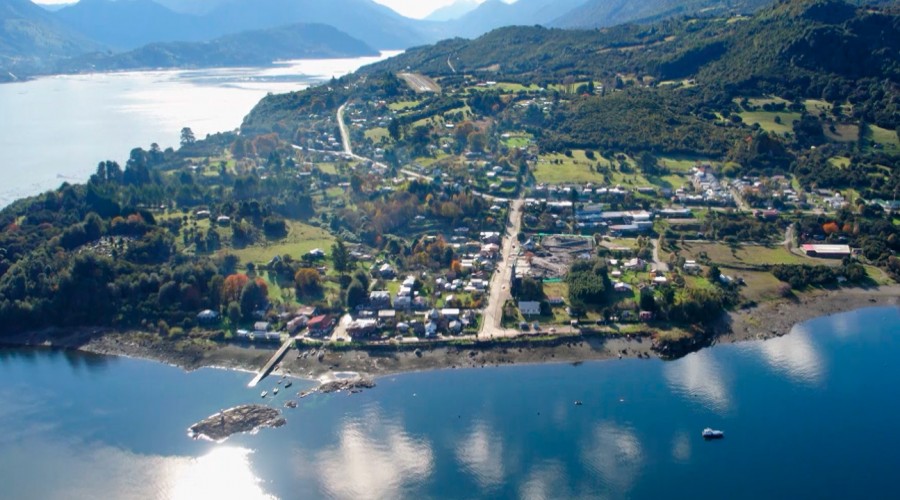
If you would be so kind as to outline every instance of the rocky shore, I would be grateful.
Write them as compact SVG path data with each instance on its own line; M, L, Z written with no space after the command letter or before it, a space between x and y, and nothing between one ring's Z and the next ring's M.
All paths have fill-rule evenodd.
M276 369L278 373L313 379L327 378L338 372L354 372L374 377L404 372L440 369L480 368L515 364L570 363L593 360L654 357L675 358L708 345L770 338L787 334L795 324L814 318L866 307L900 305L900 285L866 289L848 289L810 293L794 298L764 303L750 309L736 311L725 315L708 336L693 339L682 345L661 345L646 337L598 335L573 337L557 343L494 343L472 346L445 346L428 349L364 350L321 350L314 356L297 356L297 351L290 351ZM5 339L8 344L73 349L99 354L137 357L156 360L191 370L203 367L216 367L252 371L259 370L274 352L273 348L250 346L192 339L171 340L143 332L117 332L101 329L56 330L50 329Z
M205 439L220 442L237 433L254 432L261 428L268 427L278 428L286 424L286 420L281 416L281 412L277 409L261 405L243 405L217 413L189 427L189 436L195 439Z

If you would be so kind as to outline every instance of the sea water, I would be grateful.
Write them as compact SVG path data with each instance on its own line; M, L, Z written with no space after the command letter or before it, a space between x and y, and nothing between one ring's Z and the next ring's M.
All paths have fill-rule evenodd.
M425 372L379 378L376 388L357 394L316 395L301 400L298 410L284 409L287 426L234 437L220 444L188 439L189 425L230 405L264 402L278 406L313 383L300 380L273 399L260 400L258 391L276 386L270 377L253 390L246 387L251 374L207 368L190 373L154 362L41 350L1 350L0 364L0 498L242 498L749 498L895 498L895 470L900 461L900 398L896 397L900 371L900 311L890 307L868 309L808 321L783 338L712 347L675 361L624 360ZM725 431L724 440L704 441L699 433L707 426Z

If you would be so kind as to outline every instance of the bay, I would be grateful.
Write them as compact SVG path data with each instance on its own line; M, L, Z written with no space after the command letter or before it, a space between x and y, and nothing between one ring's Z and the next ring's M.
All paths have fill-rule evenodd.
M380 57L341 59L284 61L267 68L239 68L126 72L51 76L24 82L0 85L0 106L3 118L0 122L0 170L5 178L0 190L0 208L17 199L59 187L62 182L85 182L101 160L115 160L123 164L132 148L157 143L163 148L178 147L181 128L190 127L197 137L238 128L243 118L265 94L301 90L309 85L345 75L363 66L394 55L399 52L383 52Z
M187 439L186 428L199 419L231 405L259 402L259 389L247 389L248 373L211 369L189 372L148 361L42 350L0 349L0 498L544 498L893 498L893 472L900 460L900 436L894 425L900 416L900 400L895 395L900 373L900 311L892 307L866 309L805 322L783 338L718 346L673 361L635 360L439 371L398 375L379 379L377 388L350 397L340 394L306 397L297 410L285 410L287 426L234 437L221 444ZM287 398L313 384L299 380L270 403L280 407ZM707 426L725 430L726 439L707 443L699 434Z

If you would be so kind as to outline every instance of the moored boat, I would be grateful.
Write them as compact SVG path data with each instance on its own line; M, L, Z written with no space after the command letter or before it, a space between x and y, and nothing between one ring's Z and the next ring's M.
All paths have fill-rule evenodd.
M719 439L724 438L724 432L720 430L716 430L711 428L705 428L702 432L702 437L705 439Z

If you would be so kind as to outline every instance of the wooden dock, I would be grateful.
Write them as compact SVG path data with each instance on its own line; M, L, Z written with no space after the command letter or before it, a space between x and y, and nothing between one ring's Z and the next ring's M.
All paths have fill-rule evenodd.
M254 387L267 376L268 376L277 364L284 356L299 336L290 336L281 346L252 380L248 385L248 387Z

